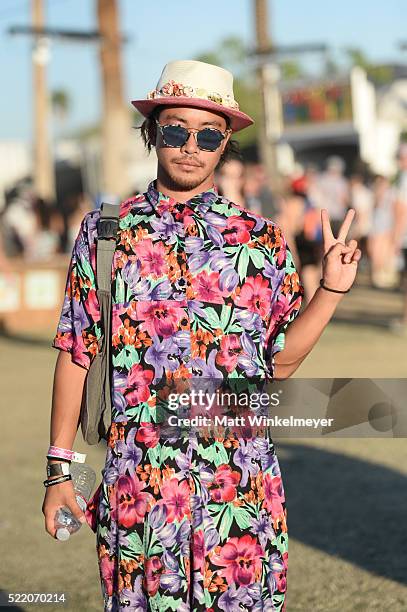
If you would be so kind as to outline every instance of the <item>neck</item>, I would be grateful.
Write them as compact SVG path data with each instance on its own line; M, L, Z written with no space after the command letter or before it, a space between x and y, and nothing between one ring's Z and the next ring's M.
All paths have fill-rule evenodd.
M163 194L172 198L181 203L186 202L196 195L204 192L214 187L214 173L212 173L204 180L201 183L190 189L186 188L172 180L159 166L158 169L156 183L156 189Z

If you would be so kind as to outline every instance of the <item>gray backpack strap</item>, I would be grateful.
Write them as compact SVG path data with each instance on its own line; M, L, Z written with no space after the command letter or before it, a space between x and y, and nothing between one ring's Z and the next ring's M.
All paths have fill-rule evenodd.
M118 228L118 219L120 206L106 203L101 203L101 214L97 224L98 239L97 242L97 286L99 290L111 292L111 270L113 257L116 246L116 239Z
M111 353L111 311L112 307L111 288L111 274L113 258L117 243L118 221L120 206L106 203L101 204L101 214L97 224L98 237L97 242L97 270L97 292L103 329L101 339L100 354L101 377L99 389L99 394L102 390L101 415L99 423L99 434L105 435L111 423L111 412L112 408L110 375L111 369L110 357Z

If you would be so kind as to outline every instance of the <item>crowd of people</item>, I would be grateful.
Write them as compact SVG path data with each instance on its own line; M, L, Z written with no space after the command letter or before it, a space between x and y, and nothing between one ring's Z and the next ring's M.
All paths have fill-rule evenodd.
M357 210L351 237L358 240L363 256L360 268L370 275L371 286L382 288L395 288L401 282L407 286L407 144L401 144L398 157L399 173L393 180L383 176L365 176L355 173L348 178L345 174L345 163L340 157L329 157L324 169L311 164L299 168L294 175L285 179L284 194L277 197L273 192L263 165L255 162L245 163L239 159L232 159L222 165L216 173L216 186L220 194L253 212L270 218L280 225L286 235L305 288L305 302L311 298L319 284L322 255L322 237L320 219L320 208L328 209L333 231L337 233L348 208ZM50 260L57 254L70 254L84 213L94 208L94 202L83 194L69 198L62 209L48 204L34 195L30 187L23 187L14 194L1 216L0 261L3 270L15 255L33 262ZM402 325L407 328L407 298Z
M230 199L277 222L282 228L287 238L305 287L306 301L311 298L319 284L322 255L322 237L319 211L324 207L328 211L335 236L348 209L353 207L356 212L351 238L358 240L363 256L361 268L369 275L371 286L379 288L396 288L400 282L405 283L407 274L407 144L402 144L399 149L398 160L399 171L394 179L379 175L371 176L354 173L348 178L345 174L345 163L340 157L332 156L327 159L325 169L311 164L299 168L294 175L285 179L284 195L278 198L273 197L263 167L258 164L245 164L238 159L225 163L218 173L218 184L220 192ZM403 321L407 326L407 305Z
M2 261L11 260L16 256L31 262L45 262L51 260L55 255L70 253L79 229L81 221L85 213L93 208L92 200L83 194L72 196L66 199L62 208L53 203L46 202L35 194L31 187L24 184L19 186L11 196L1 216L1 243Z

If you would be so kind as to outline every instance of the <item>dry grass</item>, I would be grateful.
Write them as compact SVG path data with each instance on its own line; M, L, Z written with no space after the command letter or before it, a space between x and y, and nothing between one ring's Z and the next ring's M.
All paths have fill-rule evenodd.
M407 607L407 541L405 525L407 470L407 448L404 440L380 439L332 439L326 440L277 441L276 445L282 468L288 503L289 544L288 612L406 611ZM44 459L49 440L49 423L52 376L57 353L48 343L29 343L0 339L0 349L2 373L3 435L1 451L3 461L2 480L3 502L0 522L3 557L0 587L6 592L65 592L68 602L64 609L74 612L103 610L96 555L94 534L86 526L67 543L56 542L46 534L41 509L43 497ZM367 376L371 377L406 376L405 342L391 336L386 330L378 331L371 327L337 324L326 330L317 348L297 373L301 376ZM99 474L104 462L104 448L86 447L78 436L77 449L88 451L88 461ZM59 610L61 606L35 606L37 610ZM25 611L34 606L21 606Z

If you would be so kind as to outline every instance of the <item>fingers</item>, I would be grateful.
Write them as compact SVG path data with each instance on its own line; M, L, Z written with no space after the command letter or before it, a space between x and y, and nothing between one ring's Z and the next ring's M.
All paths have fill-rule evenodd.
M54 539L56 535L55 520L55 515L57 510L56 508L54 516L50 513L45 514L45 529Z
M335 256L344 255L354 251L354 250L351 246L338 242L337 243L333 245L325 255L325 257L330 256Z
M356 249L352 258L351 263L353 263L357 264L360 260L362 256L362 253L360 249Z
M74 517L82 523L86 523L86 518L84 513L78 504L75 499L75 501L71 501L67 504Z
M334 239L328 213L326 209L321 209L321 220L323 240L324 244L330 244Z
M62 491L52 491L48 490L43 505L42 509L45 519L45 529L54 539L56 536L56 532L55 519L58 511L63 507L68 508L74 517L81 523L86 523L86 517L80 506L78 504L72 487L72 491L64 492L62 495ZM62 487L64 483L63 484L55 485L55 487Z
M345 242L348 232L355 215L355 210L353 209L349 209L341 226L337 237L337 240L341 242Z
M351 263L354 254L357 247L357 241L355 240L350 240L347 246L350 250L344 255L343 260L344 263Z

